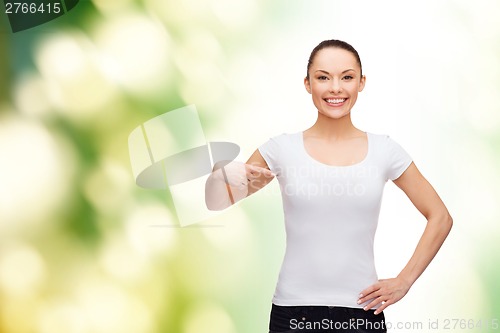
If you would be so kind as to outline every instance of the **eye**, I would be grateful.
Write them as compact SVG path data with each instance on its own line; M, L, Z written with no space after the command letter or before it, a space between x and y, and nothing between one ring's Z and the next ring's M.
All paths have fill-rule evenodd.
M323 76L318 76L318 80L327 80L328 78L326 76L322 75Z
M342 78L345 80L352 80L353 78L353 76L347 75Z

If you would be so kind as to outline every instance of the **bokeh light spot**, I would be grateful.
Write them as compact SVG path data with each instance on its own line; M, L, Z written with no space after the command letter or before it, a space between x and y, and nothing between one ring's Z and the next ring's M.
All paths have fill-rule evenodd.
M10 294L16 296L26 296L35 293L37 288L41 285L46 276L46 267L43 259L37 251L27 244L20 243L16 243L1 247L0 258L0 287L6 294Z
M187 333L237 333L231 318L227 312L217 304L211 303L203 303L201 302L194 305L193 306L186 315L184 322L184 332Z
M0 213L0 227L20 227L9 224L23 224L37 221L50 222L46 218L54 209L60 205L69 188L73 165L62 145L46 128L37 123L14 118L9 118L0 123L0 155L2 159L0 166Z
M140 94L154 92L163 89L168 77L169 53L169 35L163 26L151 18L136 14L124 15L109 19L96 29L95 39L100 51L101 62L106 67L106 71L110 78L132 92Z

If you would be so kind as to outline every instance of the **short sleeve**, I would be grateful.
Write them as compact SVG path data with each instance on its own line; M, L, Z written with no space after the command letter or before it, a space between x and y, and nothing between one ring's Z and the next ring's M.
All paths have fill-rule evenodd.
M284 134L269 139L260 146L259 145L258 149L260 153L266 162L269 168L274 174L278 175L279 168L280 155L283 151L282 142L281 138L282 138Z
M411 157L401 145L388 136L386 137L387 159L388 157L387 163L386 180L394 180L400 177L405 170L409 167L412 161Z

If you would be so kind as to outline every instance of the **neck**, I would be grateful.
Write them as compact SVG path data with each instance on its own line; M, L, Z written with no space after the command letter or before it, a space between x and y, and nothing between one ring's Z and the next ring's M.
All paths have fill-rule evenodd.
M314 125L305 131L312 136L320 137L329 140L334 140L351 138L354 136L358 135L362 132L352 124L350 114L338 119L329 118L318 112L318 117Z

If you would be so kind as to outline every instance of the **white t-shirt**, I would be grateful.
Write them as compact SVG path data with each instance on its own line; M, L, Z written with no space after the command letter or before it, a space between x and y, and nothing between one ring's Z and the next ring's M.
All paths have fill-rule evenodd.
M394 180L400 176L413 161L404 149L387 135L380 135L367 132L368 144L368 153L361 162L348 166L333 166L321 163L310 156L305 149L302 132L289 134L285 133L271 138L258 148L271 171L275 173L280 185L283 204L286 235L286 250L273 299L273 304L290 306L297 305L321 305L355 307L359 308L367 304L357 305L357 299L360 292L378 280L374 262L374 237L378 221L384 185L388 179Z

